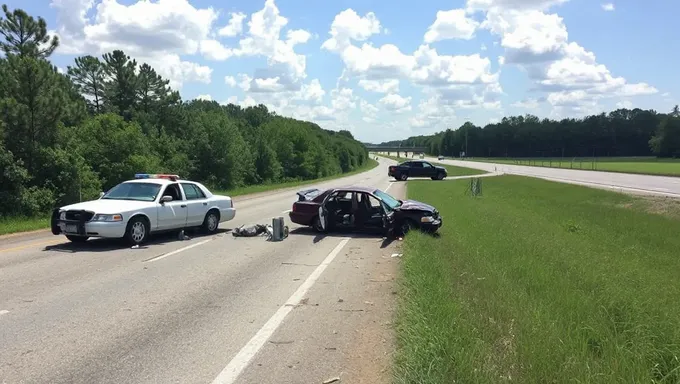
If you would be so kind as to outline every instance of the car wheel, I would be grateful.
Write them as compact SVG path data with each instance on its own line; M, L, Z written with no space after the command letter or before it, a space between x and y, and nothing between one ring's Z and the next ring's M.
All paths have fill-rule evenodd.
M88 239L90 237L82 236L66 235L66 238L70 241L74 243L85 243Z
M407 181L408 177L408 175L406 174L401 174L399 178L402 181Z
M404 236L410 232L411 230L416 228L416 225L412 220L406 219L404 220L403 220L400 226L400 232L401 236Z
M210 210L206 215L202 227L203 231L209 234L213 234L217 231L219 224L220 217L218 212L214 210Z
M125 239L132 245L139 245L146 241L148 237L150 229L149 225L145 219L141 217L133 217L128 223L125 235Z
M443 180L445 177L446 176L442 173L439 173L437 176L437 180Z

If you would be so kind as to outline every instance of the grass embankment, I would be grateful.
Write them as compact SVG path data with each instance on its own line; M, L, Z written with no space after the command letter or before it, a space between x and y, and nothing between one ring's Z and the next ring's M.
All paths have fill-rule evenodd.
M463 176L483 174L487 173L487 172L480 170L469 168L450 165L434 162L430 162L431 164L441 166L446 168L447 170L448 177ZM400 163L411 160L421 160L418 158L400 158L391 156L379 155L389 159L394 160Z
M515 176L484 178L483 197L466 196L467 181L454 181L445 184L416 181L408 183L408 197L436 205L445 219L439 239L413 232L405 240L397 326L398 348L394 381L401 383L496 383L503 382L532 383L680 383L680 281L677 276L680 269L680 203L668 199L633 197L606 191Z
M674 159L661 159L648 157L632 158L621 157L621 158L608 157L595 159L591 158L533 158L529 159L479 158L469 159L472 161L488 162L519 165L550 167L558 168L590 170L614 172L627 173L659 175L672 176L680 176L680 160Z
M227 195L232 197L264 192L280 189L296 187L325 181L341 177L349 176L370 170L376 167L379 163L371 158L362 166L353 171L338 175L312 180L296 181L284 183L255 185L224 191L214 191L214 193ZM0 219L0 235L44 229L49 228L49 216L42 218L6 218Z

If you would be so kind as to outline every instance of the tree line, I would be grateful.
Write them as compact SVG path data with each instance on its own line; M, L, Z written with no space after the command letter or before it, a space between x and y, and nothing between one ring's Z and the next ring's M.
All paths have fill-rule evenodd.
M404 147L416 146L428 148L428 153L432 155L459 156L463 151L467 157L507 157L516 158L539 157L577 157L630 156L680 157L680 111L677 105L669 114L659 113L653 110L631 109L618 109L607 114L603 113L578 119L568 118L560 120L542 119L532 115L505 117L500 122L480 127L468 122L455 130L450 129L431 135L411 137L405 140L386 142L378 145L391 146L400 145Z
M364 165L368 158L366 148L347 131L336 132L322 129L316 124L280 116L261 105L246 108L199 100L183 101L177 91L148 64L141 64L118 49L101 57L79 56L63 74L48 60L61 41L55 36L49 36L44 18L35 18L20 9L11 10L3 4L4 17L0 16L0 49L4 55L0 59L0 217L19 215L28 216L44 214L53 207L89 199L140 172L178 174L184 178L200 181L216 189L227 189L249 185L313 179L351 171Z

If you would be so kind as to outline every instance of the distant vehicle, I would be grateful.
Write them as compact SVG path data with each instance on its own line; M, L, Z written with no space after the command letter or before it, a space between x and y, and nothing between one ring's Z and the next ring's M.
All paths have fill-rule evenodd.
M438 160L444 160L445 158L443 155L439 155L438 158Z
M420 159L424 159L424 154L420 154L419 158L420 156Z
M363 232L374 232L386 235L402 235L415 228L435 233L442 225L442 219L436 208L427 204L413 200L401 201L381 190L370 187L355 186L325 190L311 189L298 192L298 200L294 203L289 216L292 222L301 225L313 227L316 231L322 233L335 230L351 230Z
M51 228L54 235L64 234L71 242L86 242L90 237L109 238L124 238L133 245L138 245L146 241L150 234L194 227L201 227L206 233L216 233L219 223L234 219L236 211L231 198L227 196L214 195L203 185L199 183L180 179L177 175L136 174L134 179L119 184L101 195L99 199L66 206L53 210Z
M393 177L398 180L405 181L410 177L429 177L433 180L441 180L448 176L446 168L439 166L435 166L426 161L419 160L417 161L408 161L395 166L388 166L388 176Z

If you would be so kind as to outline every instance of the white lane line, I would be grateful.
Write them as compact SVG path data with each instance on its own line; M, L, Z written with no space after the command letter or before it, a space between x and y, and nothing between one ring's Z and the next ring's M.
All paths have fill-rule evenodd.
M207 243L213 240L214 239L208 239L187 246L158 256L145 260L143 261L146 262L152 262L157 261L162 259L179 253L190 249Z
M385 190L386 193L391 187L394 183L393 182L389 184L389 185Z
M281 212L284 214L286 214L292 212L292 210L287 210L285 211Z
M0 310L0 316L3 315L4 315L10 312L9 310Z
M287 301L285 305L281 306L265 324L238 353L220 373L214 380L212 384L233 384L244 369L245 369L253 358L271 336L282 323L286 317L292 310L303 298L328 266L350 240L350 238L344 238L329 254Z

